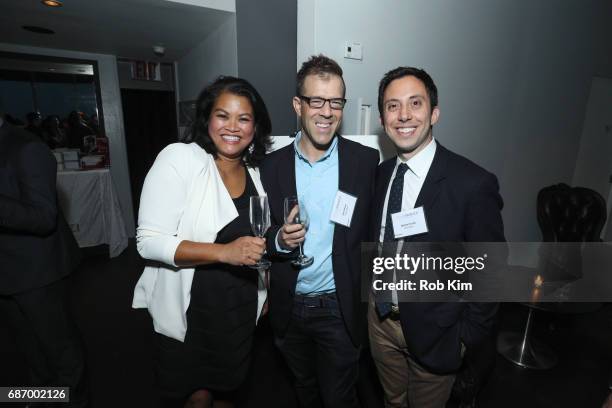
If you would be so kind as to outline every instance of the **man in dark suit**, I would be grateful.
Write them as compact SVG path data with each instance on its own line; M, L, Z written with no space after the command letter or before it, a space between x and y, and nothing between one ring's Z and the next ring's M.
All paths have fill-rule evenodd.
M32 386L55 386L70 387L70 406L79 407L86 406L88 396L83 351L73 323L68 316L66 279L78 255L78 247L58 207L56 195L56 162L48 147L34 135L5 123L0 116L0 316L8 320L17 340L18 345L24 353L30 370Z
M491 242L504 241L503 226L500 210L503 206L496 177L467 159L446 149L433 139L432 130L440 115L437 100L437 89L432 79L424 70L408 67L400 67L387 73L380 82L378 100L381 121L386 133L397 149L397 156L384 162L378 167L372 217L372 240L378 242L399 242ZM378 300L376 294L372 294L369 304L368 323L371 350L385 394L386 407L434 408L445 407L464 353L474 351L490 340L492 326L497 308L497 304L457 303L398 303L396 295L391 303ZM409 211L423 213L426 220L426 231L400 237L400 225L394 225L391 214Z
M360 296L360 243L366 239L374 176L379 156L377 151L345 139L336 133L341 121L344 104L345 88L341 69L335 61L321 55L313 57L303 64L297 75L297 93L293 100L293 107L300 120L301 128L292 144L268 155L261 168L261 178L269 198L273 222L277 226L270 231L267 242L269 253L285 257L273 259L270 276L270 318L276 338L276 343L296 378L297 395L302 407L358 407L356 388L361 342L365 327L365 315ZM309 214L310 222L307 231L299 224L284 223L283 199L295 195ZM296 246L303 243L304 254L313 257L312 264L299 267L292 266L290 257L298 252Z

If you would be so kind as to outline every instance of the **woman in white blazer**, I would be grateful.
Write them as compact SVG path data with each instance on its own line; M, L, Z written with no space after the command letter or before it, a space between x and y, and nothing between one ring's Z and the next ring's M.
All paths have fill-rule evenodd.
M196 117L186 141L167 146L157 157L145 180L140 203L137 233L138 251L148 262L134 292L133 308L148 308L152 317L156 336L155 377L165 405L193 407L211 407L213 401L230 401L233 393L244 380L248 369L253 333L267 296L262 273L248 267L261 259L265 245L264 239L252 237L249 220L249 195L265 195L257 167L270 145L271 122L264 102L252 85L243 79L231 77L220 77L202 91L197 101Z

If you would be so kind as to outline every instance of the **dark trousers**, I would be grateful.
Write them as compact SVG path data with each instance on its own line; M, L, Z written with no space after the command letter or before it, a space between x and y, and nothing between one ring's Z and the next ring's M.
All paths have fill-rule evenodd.
M291 322L283 338L276 337L275 341L296 379L295 383L297 396L302 408L359 408L356 390L360 352L360 348L353 345L344 324L335 293L313 297L295 296Z
M57 406L87 407L89 392L82 343L68 310L66 280L61 280L50 285L14 295L0 297L0 316L7 319L14 332L18 346L25 356L30 372L31 386L55 386L70 387L70 404Z

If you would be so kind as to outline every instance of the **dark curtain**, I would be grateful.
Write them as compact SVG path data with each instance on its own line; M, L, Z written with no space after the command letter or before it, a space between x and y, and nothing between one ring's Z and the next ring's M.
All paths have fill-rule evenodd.
M122 89L121 93L123 109L126 142L132 194L132 198L135 214L138 212L140 196L144 180L157 155L165 146L178 140L175 98L173 92L126 89Z

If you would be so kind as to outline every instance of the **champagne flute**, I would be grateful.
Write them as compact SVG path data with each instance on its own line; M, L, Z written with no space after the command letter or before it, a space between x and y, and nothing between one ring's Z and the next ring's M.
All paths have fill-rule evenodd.
M306 230L308 228L309 220L308 214L306 209L295 196L291 196L284 199L284 219L287 224L302 224ZM312 256L306 256L303 252L302 243L299 243L299 256L291 262L293 265L303 268L309 266L313 263L314 259Z
M249 213L251 226L254 236L262 238L270 226L270 211L267 196L250 196L250 209ZM262 256L262 258L257 263L249 266L254 269L265 269L272 265L270 261Z

